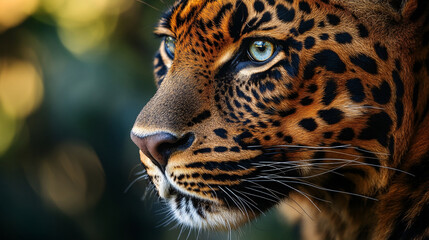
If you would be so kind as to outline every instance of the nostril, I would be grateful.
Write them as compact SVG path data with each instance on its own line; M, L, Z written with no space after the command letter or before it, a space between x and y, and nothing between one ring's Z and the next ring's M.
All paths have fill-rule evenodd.
M192 144L195 138L193 133L189 133L184 135L180 138L178 138L172 134L165 132L161 132L155 134L144 137L140 137L132 133L131 132L131 137L134 142L141 150L144 154L148 157L157 165L162 169L167 165L168 158L175 152L189 148Z
M161 169L165 167L168 158L171 153L168 146L174 143L178 140L175 136L169 133L165 132L161 132L152 135L141 137L131 133L131 137L134 142L146 156L150 158L154 164L158 165Z
M190 147L194 141L195 138L193 133L188 133L184 135L174 143L169 147L171 147L175 150L173 151L179 151L184 150Z

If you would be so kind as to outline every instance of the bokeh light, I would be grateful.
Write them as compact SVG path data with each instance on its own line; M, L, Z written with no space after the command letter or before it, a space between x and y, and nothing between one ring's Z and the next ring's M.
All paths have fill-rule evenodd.
M8 116L16 119L26 117L34 111L40 105L43 95L43 85L40 73L36 68L32 62L15 59L0 59L0 105L3 110Z
M42 8L54 18L59 27L59 35L62 42L71 52L79 56L84 54L95 48L101 52L115 29L119 15L132 6L133 0L76 0L72 1L68 0L42 0Z
M6 30L19 24L29 16L37 9L40 0L0 0L0 33Z
M63 27L58 30L60 38L65 47L73 53L77 55L82 55L96 48L101 51L106 48L107 40L109 36L115 28L117 19L113 17L112 18L102 19L96 20L87 25L79 26L67 27Z
M80 144L67 143L61 145L55 149L53 153L46 159L42 163L39 167L37 177L36 188L43 198L48 202L52 203L62 211L69 215L78 215L95 205L104 191L105 183L105 176L104 171L96 153L87 146Z
M10 147L13 141L16 131L17 127L17 123L16 120L7 115L0 108L0 156Z

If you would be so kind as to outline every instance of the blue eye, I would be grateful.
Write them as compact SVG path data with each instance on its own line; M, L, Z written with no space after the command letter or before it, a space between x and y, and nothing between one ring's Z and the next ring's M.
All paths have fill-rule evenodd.
M169 36L166 36L164 40L165 50L169 56L169 57L174 58L175 47L175 43L176 41L173 37Z
M253 60L258 62L262 62L268 60L274 53L275 48L273 43L270 42L265 40L256 40L258 41L253 41L250 45L248 51L249 57Z

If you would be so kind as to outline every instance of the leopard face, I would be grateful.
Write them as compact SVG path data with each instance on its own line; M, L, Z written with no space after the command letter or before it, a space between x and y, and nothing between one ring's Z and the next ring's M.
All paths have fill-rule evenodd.
M166 199L177 221L189 226L222 229L239 226L285 200L292 194L297 194L313 203L314 208L326 201L335 202L339 199L374 199L377 192L388 184L388 179L394 172L410 138L406 134L416 117L411 110L423 108L419 102L411 100L415 88L413 84L406 84L410 79L409 55L402 42L376 24L370 24L364 12L354 11L354 2L345 5L343 1L313 0L221 0L215 1L187 0L178 2L163 15L155 32L163 38L154 62L157 92L140 113L130 135L140 149L141 161L161 198Z

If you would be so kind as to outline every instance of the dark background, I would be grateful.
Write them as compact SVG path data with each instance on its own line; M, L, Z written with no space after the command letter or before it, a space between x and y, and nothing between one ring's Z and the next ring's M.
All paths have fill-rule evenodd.
M160 15L171 3L160 0L147 0L143 2L131 0L2 0L0 4L0 239L186 239L190 230L185 228L179 238L180 227L173 228L174 224L159 227L166 219L165 209L154 194L142 199L147 182L138 180L126 194L125 189L137 178L136 174L143 169L139 164L138 150L129 139L129 132L139 111L155 92L152 73L152 58L160 42L152 33L154 25ZM293 231L275 210L231 234L233 239L286 239L294 236ZM229 234L224 232L199 233L199 239L226 239ZM197 238L197 231L191 231L189 239Z

